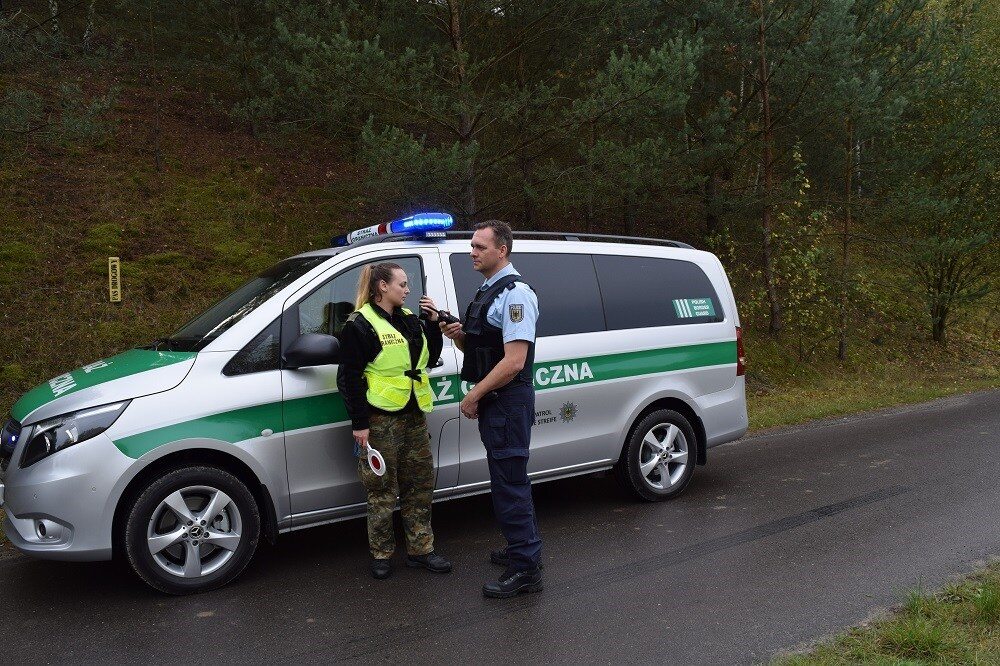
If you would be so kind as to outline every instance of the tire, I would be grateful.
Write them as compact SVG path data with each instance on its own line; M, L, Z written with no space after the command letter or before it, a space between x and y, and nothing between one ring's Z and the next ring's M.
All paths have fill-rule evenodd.
M697 452L697 439L693 428L685 416L675 410L663 409L648 414L633 427L623 449L622 455L615 468L616 477L626 491L638 499L651 502L669 499L678 495L685 489L693 476ZM665 460L667 472L665 476L663 465ZM669 438L669 448L663 448ZM665 478L669 478L669 483L664 483Z
M124 530L125 550L129 564L138 576L150 586L166 594L181 595L207 591L224 586L241 574L254 555L260 536L261 523L259 509L253 496L245 484L231 473L217 467L192 466L169 470L151 483L134 501L128 512Z

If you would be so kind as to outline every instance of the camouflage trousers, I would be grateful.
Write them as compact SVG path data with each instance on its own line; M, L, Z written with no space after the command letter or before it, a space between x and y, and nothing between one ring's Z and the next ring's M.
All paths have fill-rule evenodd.
M434 551L431 523L431 509L434 481L433 461L425 415L421 412L400 414L371 414L369 444L381 453L386 463L386 473L380 477L371 470L363 452L359 459L359 474L367 493L367 524L371 557L385 559L390 558L395 549L395 537L393 527L393 514L398 496L404 527L407 553L411 555L423 555Z

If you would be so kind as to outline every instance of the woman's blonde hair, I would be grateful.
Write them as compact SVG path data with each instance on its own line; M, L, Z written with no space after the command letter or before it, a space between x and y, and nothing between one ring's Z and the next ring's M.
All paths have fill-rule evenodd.
M384 281L388 284L392 282L393 271L397 269L403 270L400 265L390 262L384 262L376 264L368 264L363 267L359 278L355 306L356 311L360 309L369 302L377 302L379 282Z

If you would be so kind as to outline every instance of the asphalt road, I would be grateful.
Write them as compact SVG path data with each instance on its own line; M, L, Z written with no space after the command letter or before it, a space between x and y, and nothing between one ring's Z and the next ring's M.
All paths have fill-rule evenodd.
M691 664L737 664L767 661L774 654L864 620L877 609L896 604L915 586L936 587L1000 551L1000 390L765 433L710 451L708 466L700 468L686 494L671 503L639 504L623 498L611 477L569 479L535 487L546 564L544 592L504 601L481 598L481 582L500 573L487 560L488 549L499 544L487 496L445 502L434 508L438 550L454 559L455 572L445 576L400 567L389 581L373 581L367 572L364 522L358 520L282 537L277 547L263 547L245 575L229 588L195 597L173 598L155 594L115 565L38 562L22 557L0 559L0 625L3 631L2 661L13 663L70 661L229 662L317 661L451 663L569 662Z

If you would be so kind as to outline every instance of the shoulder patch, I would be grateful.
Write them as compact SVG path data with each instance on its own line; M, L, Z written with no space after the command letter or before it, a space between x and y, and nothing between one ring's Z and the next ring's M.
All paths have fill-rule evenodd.
M519 323L523 320L524 314L524 309L522 304L509 304L509 312L510 320L514 323Z
M349 322L353 322L360 316L360 312L356 311L354 311L348 316L346 321Z

